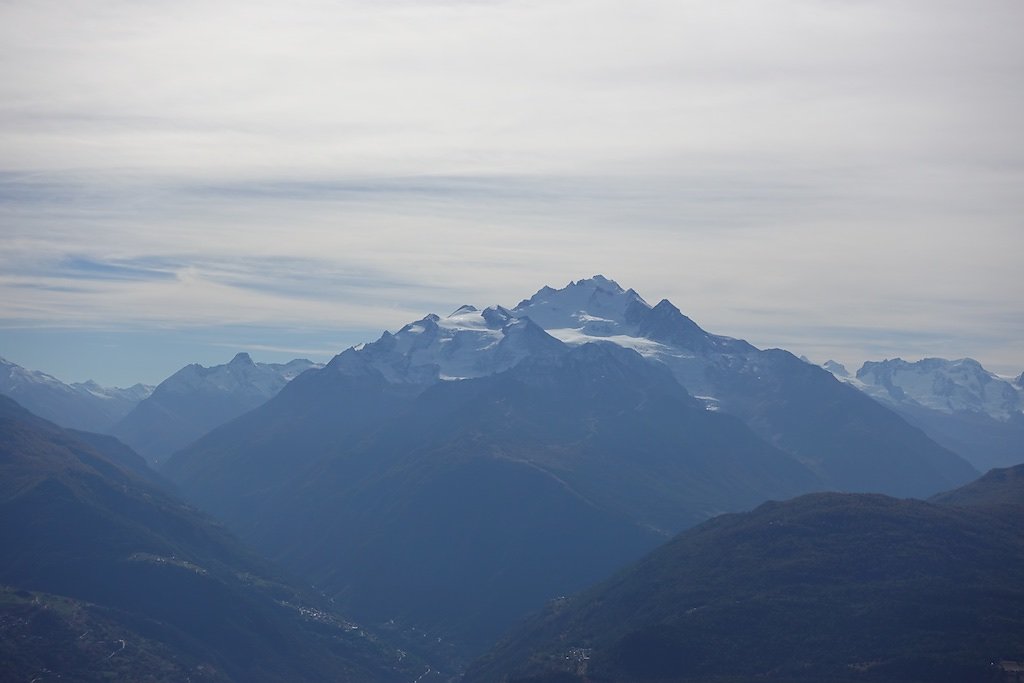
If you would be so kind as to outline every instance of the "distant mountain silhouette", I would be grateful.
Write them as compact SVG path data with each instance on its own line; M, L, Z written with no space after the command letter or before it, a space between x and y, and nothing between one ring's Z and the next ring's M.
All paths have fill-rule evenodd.
M104 432L130 412L135 406L152 392L153 387L139 384L129 388L103 387L93 382L67 384L46 373L27 369L0 358L0 394L15 400L36 414L64 427L94 432Z
M208 368L197 364L186 366L159 384L150 395L108 431L141 453L151 464L159 462L212 429L260 405L275 395L286 383L306 370L319 366L307 360L296 359L286 364L271 364L255 363L247 353L239 353L229 363Z

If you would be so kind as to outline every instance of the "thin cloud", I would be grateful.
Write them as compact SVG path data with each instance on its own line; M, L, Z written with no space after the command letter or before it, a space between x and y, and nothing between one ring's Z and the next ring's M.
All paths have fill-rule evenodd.
M0 326L190 326L256 324L287 328L315 322L340 331L381 329L462 304L514 303L540 286L601 272L655 300L667 296L706 328L766 344L825 349L847 337L846 362L906 343L904 355L948 349L1008 368L1024 361L1014 342L1024 336L1024 312L1019 295L1024 137L1017 132L1024 112L1023 4L994 0L982 10L964 3L800 0L704 3L659 1L463 2L124 3L107 0L71 6L42 0L17 0L0 8Z

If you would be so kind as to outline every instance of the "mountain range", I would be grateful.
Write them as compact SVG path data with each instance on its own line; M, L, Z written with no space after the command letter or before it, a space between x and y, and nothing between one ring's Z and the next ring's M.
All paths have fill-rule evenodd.
M446 317L433 314L341 352L328 363L261 364L242 352L222 366L187 365L154 389L106 390L94 385L69 385L8 363L1 393L17 393L69 429L38 418L11 401L0 398L0 540L8 553L0 565L0 653L27 681L42 674L89 680L150 676L150 680L439 680L489 649L510 627L539 609L468 670L466 680L908 680L999 680L1005 671L991 662L1024 660L1019 614L1022 504L1020 468L996 470L966 486L987 463L1020 462L1020 381L997 377L971 360L867 363L854 377L832 360L821 367L788 353L705 331L666 299L652 306L635 291L599 276L543 289L513 307L462 305ZM95 404L124 411L114 421Z
M210 367L194 364L184 367L159 384L150 394L107 430L140 453L151 463L159 462L212 429L256 407L278 393L282 387L304 371L321 366L304 359L297 359L285 364L255 363L247 353L238 353L229 363Z
M572 593L682 530L720 513L752 508L760 502L818 490L864 491L922 497L963 484L978 474L971 466L871 397L783 350L760 350L746 342L706 332L665 299L652 307L636 293L598 275L557 290L546 287L513 308L462 306L446 317L429 315L377 340L345 350L323 368L302 374L266 403L206 434L168 459L162 470L191 501L219 518L246 541L324 589L357 619L421 630L464 655L480 652L514 621L554 596Z
M29 370L0 357L0 395L9 397L17 401L35 414L66 427L95 432L105 432L126 415L153 391L153 386L137 384L129 388L103 387L93 382L67 384L43 372Z

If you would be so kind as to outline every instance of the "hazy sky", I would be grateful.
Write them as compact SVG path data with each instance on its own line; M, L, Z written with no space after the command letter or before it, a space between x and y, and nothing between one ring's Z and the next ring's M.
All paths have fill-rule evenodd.
M602 272L653 302L667 297L707 330L856 366L865 359L973 356L1000 373L1024 371L1024 2L920 0L490 1L369 0L317 2L98 0L83 3L0 1L0 356L68 380L157 381L187 362L224 363L239 349L261 360L329 356L431 312L446 314L463 303L513 305L539 288Z

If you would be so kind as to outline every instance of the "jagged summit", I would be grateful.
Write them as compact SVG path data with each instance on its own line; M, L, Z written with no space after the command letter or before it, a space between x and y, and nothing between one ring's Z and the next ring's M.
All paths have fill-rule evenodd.
M228 363L206 367L196 362L185 366L158 385L154 393L187 393L194 390L251 393L263 396L264 400L275 394L288 381L307 369L321 366L306 359L295 359L285 364L255 363L248 352L238 352Z
M512 311L519 316L529 316L545 329L560 328L576 329L591 323L592 328L600 327L600 323L623 323L625 311L634 303L639 303L646 307L651 308L633 289L625 290L617 283L600 275L575 281L558 290L545 286L531 297L520 302Z
M585 290L591 291L596 290L601 290L610 293L620 293L624 291L622 287L616 282L607 278L602 275L598 274L591 277L569 282L567 285L560 289L556 289L546 285L540 288L536 294L529 299L525 299L518 304L516 308L525 304L538 296L545 296L553 294Z
M561 344L528 318L518 318L502 306L492 306L482 311L466 304L443 319L433 313L406 325L395 333L385 332L377 341L352 347L333 359L329 366L344 374L363 375L369 372L378 372L389 382L395 384L427 384L440 380L457 380L484 376L507 370L529 355L557 350Z
M322 367L305 359L295 359L286 364L255 363L247 352L239 352L226 364L205 367L199 364L187 365L166 379L111 428L111 432L152 462L158 462L212 428L251 409L275 396L287 383L306 370Z
M849 378L851 375L845 366L841 362L830 359L821 364L823 368L831 373L835 376L841 378Z
M529 355L556 352L566 344L575 345L596 340L611 341L628 348L644 348L649 343L631 338L633 309L650 310L650 306L633 290L625 290L615 282L601 275L572 282L558 290L546 286L511 310L497 304L481 310L471 305L460 306L444 319L432 314L406 325L394 333L386 332L375 342L355 346L336 357L330 365L341 372L363 374L371 370L380 372L388 382L402 384L473 378L504 371Z
M653 307L633 289L625 289L616 282L600 274L570 282L559 290L546 285L512 309L497 305L480 310L471 305L462 305L444 319L432 314L406 325L394 334L386 332L375 342L352 347L330 364L339 371L363 374L373 367L389 382L405 384L478 377L503 371L534 352L551 352L559 342L570 347L597 341L613 343L670 365L678 376L691 380L703 372L701 368L680 369L687 359L723 353L747 353L755 349L744 342L707 333L665 298ZM525 334L509 334L527 323L536 327Z
M877 362L867 361L855 374L864 391L881 401L895 405L914 405L944 413L967 412L984 413L994 418L1004 420L1021 411L1023 401L1012 383L988 371L976 360L969 358L951 360L939 358L927 358L914 362L894 358Z
M229 363L229 365L243 365L254 366L255 364L250 355L246 352L238 352L232 359Z
M621 291L622 289L617 282L608 278L601 274L596 274L590 278L579 279L575 284L578 285L591 284L595 284L599 286L607 286Z

